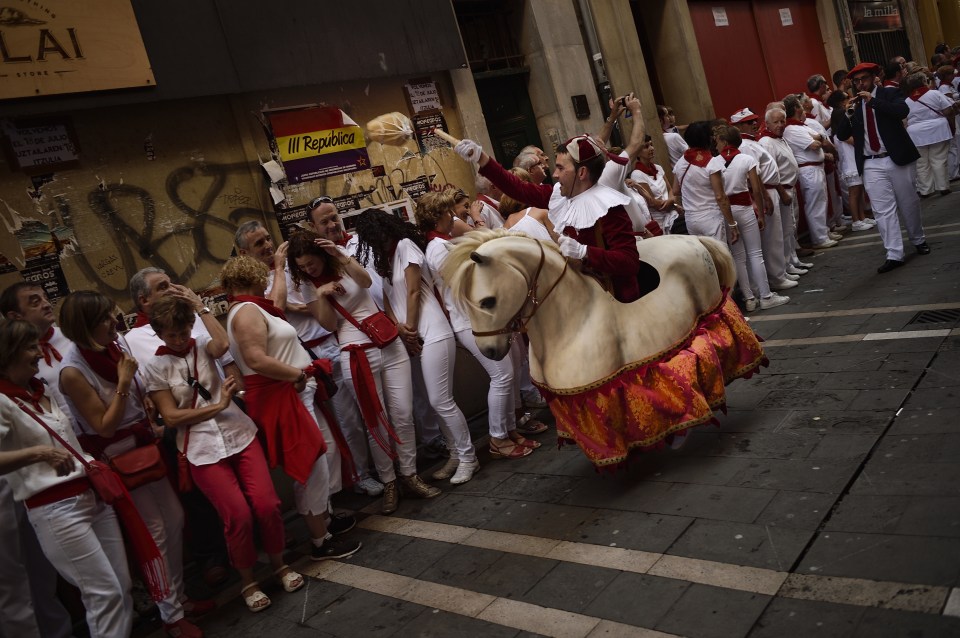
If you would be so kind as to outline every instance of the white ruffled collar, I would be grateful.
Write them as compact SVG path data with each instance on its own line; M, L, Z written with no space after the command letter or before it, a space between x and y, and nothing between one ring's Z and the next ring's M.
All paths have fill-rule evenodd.
M549 217L557 233L561 233L568 226L580 230L591 227L612 208L618 206L626 206L632 203L629 197L623 193L597 183L589 189L570 199L561 195L559 184L555 184L549 205Z

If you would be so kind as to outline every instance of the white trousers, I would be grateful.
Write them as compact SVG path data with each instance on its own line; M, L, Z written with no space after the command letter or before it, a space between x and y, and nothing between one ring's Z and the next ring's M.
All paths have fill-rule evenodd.
M916 162L917 184L917 191L922 195L929 195L936 191L949 190L948 160L952 139L934 144L917 147L921 158Z
M949 148L948 155L948 177L952 180L960 177L960 116L957 116L957 132L954 137Z
M80 589L91 638L113 638L129 636L132 629L133 613L131 582L122 535L113 509L97 500L92 491L88 490L81 495L29 510L28 517L43 551L54 566L67 581ZM169 487L169 483L164 478L161 482Z
M788 190L791 196L791 203L785 203L781 198L780 205L781 226L783 233L783 242L784 258L787 265L798 262L796 251L798 246L797 237L797 226L799 219L799 208L796 187Z
M784 279L786 275L786 262L784 250L784 235L780 207L780 200L778 191L774 189L766 189L772 201L772 214L764 216L765 226L761 232L761 242L764 262L769 281L779 281Z
M756 216L752 207L748 206L732 205L731 211L736 222L739 233L739 240L732 244L728 243L735 262L740 289L745 299L754 299L754 290L757 290L761 298L766 298L770 296L771 292L764 263L759 226Z
M338 391L330 401L332 409L353 459L359 476L361 480L369 476L370 457L366 430L357 403L344 378L340 357L340 348L335 338L330 338L314 352L320 357L330 359L333 369L332 378L337 387Z
M865 160L863 176L864 187L871 202L875 220L886 251L887 259L899 261L904 260L904 249L898 215L902 218L912 245L924 244L925 238L921 218L921 206L920 199L915 189L915 162L904 166L897 166L890 157L885 158Z
M302 515L321 515L328 511L331 496L342 489L341 466L340 453L327 421L322 414L317 411L315 400L316 396L316 380L310 379L303 391L299 393L300 400L311 415L321 432L327 447L326 452L317 459L306 482L302 483L294 482L294 498L298 513Z
M825 174L825 178L829 202L828 212L829 214L828 225L830 228L842 224L842 217L844 210L839 174L838 175L836 167L833 174Z
M456 359L456 339L452 336L423 346L419 357L413 357L411 361L414 375L421 375L430 404L436 414L440 419L441 430L449 450L462 462L476 462L476 453L471 438L466 418L454 400L453 391L454 374Z
M719 207L700 211L693 211L687 210L685 213L685 218L688 234L709 237L726 243L725 221Z
M184 614L181 603L184 598L183 591L183 538L184 516L180 502L169 481L164 478L129 491L131 498L155 542L164 561L170 587L167 597L157 603L158 611L163 622L172 623L182 619Z
M800 167L797 186L801 191L803 199L803 211L806 221L812 245L821 245L829 240L827 224L827 189L824 169L821 165Z
M384 349L371 348L365 351L373 374L379 398L401 443L392 443L387 434L381 428L380 433L386 444L392 446L397 456L397 464L402 475L409 476L416 472L416 442L412 411L413 397L413 388L410 359L399 338ZM396 479L394 464L376 443L371 442L371 451L378 474L382 482L388 483ZM341 355L341 362L344 378L350 382L349 387L356 397L349 360L349 353L344 351Z
M457 341L472 354L488 374L489 382L487 397L488 409L488 428L490 436L502 439L508 436L508 432L512 427L515 419L514 410L514 384L515 378L512 358L508 356L498 362L486 357L480 351L470 329L455 333Z
M57 572L43 552L32 526L28 522L24 506L14 501L12 491L6 479L0 476L0 638L67 638L72 635L71 617L56 596ZM21 575L27 575L29 588L25 587Z

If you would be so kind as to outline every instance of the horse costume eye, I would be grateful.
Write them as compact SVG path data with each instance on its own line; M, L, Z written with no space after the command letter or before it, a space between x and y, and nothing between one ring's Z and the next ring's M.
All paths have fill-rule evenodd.
M491 309L495 307L496 303L496 298L492 297L487 297L480 300L480 307L483 309Z

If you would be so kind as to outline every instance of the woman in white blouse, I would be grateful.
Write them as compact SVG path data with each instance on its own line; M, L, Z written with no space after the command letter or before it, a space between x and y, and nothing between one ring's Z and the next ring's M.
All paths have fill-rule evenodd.
M917 189L921 197L928 197L936 191L944 195L950 194L948 171L948 158L954 135L949 124L950 120L956 116L956 108L954 102L941 92L928 89L925 73L914 73L905 79L905 88L909 96L906 101L910 110L907 119L907 131L921 155L917 163Z
M459 483L468 481L479 467L466 419L453 397L453 386L456 345L453 330L434 292L434 282L426 262L424 251L426 244L423 237L414 226L395 216L376 209L370 209L359 215L355 228L359 241L357 256L361 263L372 262L377 272L383 277L385 310L397 323L397 328L412 359L413 374L422 374L428 399L438 417L449 449L459 460L456 477Z
M80 448L69 417L48 396L45 385L36 378L41 357L38 332L32 324L20 320L4 322L0 327L0 472L9 482L16 500L25 503L27 514L46 557L66 580L80 589L90 636L106 638L129 635L132 628L133 612L131 586L123 540L114 510L96 498L82 465L39 423L38 419L79 452Z
M192 479L217 510L224 525L226 543L231 562L241 575L241 595L249 610L257 613L272 603L260 589L252 571L258 559L252 536L254 519L259 523L262 544L276 575L287 592L294 592L304 585L304 578L284 563L285 532L280 507L262 448L256 437L257 425L231 400L238 390L237 380L232 376L221 382L215 362L228 351L228 334L209 310L200 316L208 332L194 340L191 335L197 312L204 310L200 299L165 296L151 305L150 325L164 344L147 364L144 371L148 390L166 425L177 430L177 448L187 459Z

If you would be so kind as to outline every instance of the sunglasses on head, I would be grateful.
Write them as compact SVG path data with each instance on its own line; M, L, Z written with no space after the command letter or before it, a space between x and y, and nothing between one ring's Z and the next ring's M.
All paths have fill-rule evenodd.
M318 206L325 203L333 203L333 199L327 196L320 196L315 198L311 201L309 205L309 209L312 210Z

